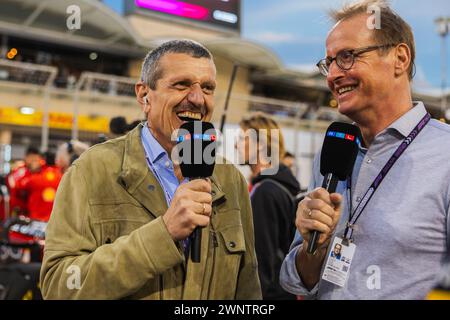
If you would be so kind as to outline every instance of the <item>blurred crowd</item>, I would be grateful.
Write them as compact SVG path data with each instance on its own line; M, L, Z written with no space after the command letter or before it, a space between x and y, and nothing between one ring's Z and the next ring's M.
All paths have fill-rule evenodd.
M55 155L48 152L44 154L40 153L37 147L32 146L28 147L24 159L18 160L14 162L10 173L2 179L2 184L7 187L1 199L0 214L0 220L10 217L21 216L26 216L34 220L45 221L49 219L57 189L62 176L72 162L76 160L83 152L89 148L89 144L74 140L60 145Z
M10 173L4 177L0 177L0 186L3 186L0 195L0 222L10 217L26 216L33 220L48 222L51 213L57 189L63 175L74 161L85 151L91 146L87 143L76 140L72 140L67 142L60 144L56 153L47 152L42 154L36 146L29 146L23 159L18 159L13 162ZM110 123L110 133L114 135L121 135L125 134L137 125L141 121L135 121L128 124L125 118L121 117L117 117L112 119ZM100 143L107 140L106 136L102 135L97 139L96 143Z

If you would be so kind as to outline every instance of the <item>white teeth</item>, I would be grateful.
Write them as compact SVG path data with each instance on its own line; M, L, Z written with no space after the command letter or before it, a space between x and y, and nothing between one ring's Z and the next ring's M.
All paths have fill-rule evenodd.
M177 114L178 117L183 117L192 119L197 120L201 120L202 116L201 113L198 113L186 111Z
M349 87L344 87L339 89L338 92L340 94L342 94L353 90L357 87L355 86L347 86Z

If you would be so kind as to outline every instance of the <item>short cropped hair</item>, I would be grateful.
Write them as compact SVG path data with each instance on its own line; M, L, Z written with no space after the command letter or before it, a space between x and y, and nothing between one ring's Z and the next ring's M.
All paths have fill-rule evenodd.
M213 59L211 52L201 44L195 41L186 39L184 40L172 40L164 43L147 54L143 62L141 72L141 81L155 91L157 82L163 76L163 71L158 64L163 56L169 53L178 53L187 54L195 58L202 58Z

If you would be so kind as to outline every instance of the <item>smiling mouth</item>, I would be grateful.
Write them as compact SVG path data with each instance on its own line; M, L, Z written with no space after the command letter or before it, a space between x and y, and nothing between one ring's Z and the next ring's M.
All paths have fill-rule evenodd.
M354 86L349 86L341 87L341 88L337 90L338 95L342 95L348 92L350 92L356 89L357 87L357 85L352 85Z
M182 121L200 121L202 118L202 114L199 112L184 111L184 112L177 113L178 118Z

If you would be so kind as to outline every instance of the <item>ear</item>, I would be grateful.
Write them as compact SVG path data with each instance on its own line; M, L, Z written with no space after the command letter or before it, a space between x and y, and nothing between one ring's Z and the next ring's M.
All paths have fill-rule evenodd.
M400 77L401 75L409 73L408 72L408 70L411 64L411 51L407 44L402 43L397 46L395 52L395 63L394 68L396 77Z
M150 111L150 106L147 95L148 95L148 89L146 85L142 82L141 81L135 84L135 92L137 101L140 105L141 106L141 110L146 114Z

